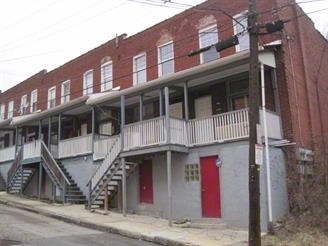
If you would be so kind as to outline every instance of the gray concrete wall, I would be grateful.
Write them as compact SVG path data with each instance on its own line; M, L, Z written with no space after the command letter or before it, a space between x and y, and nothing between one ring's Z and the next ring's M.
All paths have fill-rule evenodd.
M221 209L222 218L229 223L244 227L248 226L249 197L248 192L248 141L234 142L202 147L192 148L188 154L180 154L174 153L172 156L172 213L174 218L201 218L201 189L200 181L196 181L188 182L184 180L184 168L185 164L192 164L200 162L200 157L213 156L218 155L223 162L223 166L220 169ZM128 209L140 213L149 214L167 217L168 213L166 155L160 154L153 156L153 182L154 204L139 204L139 178L138 167L128 180ZM287 212L288 204L287 198L285 164L284 155L280 149L270 149L272 191L273 209L274 221ZM260 168L261 204L261 222L262 230L266 232L267 226L267 200L265 163Z
M92 156L93 155L86 155L88 156L83 156L71 158L62 159L60 160L67 170L72 176L74 180L78 185L84 195L88 196L88 188L86 185L97 167L101 162L97 162L93 163Z

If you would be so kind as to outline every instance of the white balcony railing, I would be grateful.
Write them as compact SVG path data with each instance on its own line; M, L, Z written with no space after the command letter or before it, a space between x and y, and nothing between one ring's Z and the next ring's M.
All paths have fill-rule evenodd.
M63 140L59 141L58 150L58 154L59 158L72 157L85 154L90 154L92 151L92 135L87 135L85 136L77 137Z
M245 109L217 115L207 118L195 119L188 121L187 126L188 137L188 141L189 145L198 145L207 144L215 142L224 142L222 141L244 138L249 136L249 131L248 110Z
M0 149L0 162L3 162L13 160L15 159L15 146L10 146L12 147L3 148L5 149Z
M170 142L173 144L186 145L184 146L188 145L186 127L186 121L184 120L174 118L170 118Z
M117 141L117 136L111 136L109 137L103 138L99 138L94 141L94 157L93 155L94 160L105 158L105 157L111 148L115 141Z
M36 158L41 156L41 140L35 140L35 141L27 143L24 143L23 150L23 159Z
M161 144L165 143L166 139L165 128L165 118L163 117L158 118L126 125L123 130L124 134L124 150L129 150L138 147L143 147L157 144Z

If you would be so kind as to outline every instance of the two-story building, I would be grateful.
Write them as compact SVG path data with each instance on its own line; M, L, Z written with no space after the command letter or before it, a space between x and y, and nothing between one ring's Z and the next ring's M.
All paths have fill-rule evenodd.
M86 202L88 208L100 204L120 209L124 213L140 213L161 216L170 220L180 218L221 218L227 222L243 226L248 225L248 179L249 121L248 108L249 90L249 37L247 24L248 10L247 2L233 2L225 0L210 0L130 37L121 35L49 72L42 71L1 94L0 109L0 172L6 183L8 192L67 202ZM261 95L260 119L264 145L267 151L261 169L261 217L264 229L268 220L276 220L288 211L287 186L286 182L288 171L297 167L296 157L300 152L325 154L327 138L322 138L328 130L324 123L328 116L323 107L328 104L326 75L327 57L325 50L328 42L315 30L312 22L303 13L297 4L282 0L258 2L259 24L280 20L286 21L283 31L260 36L259 43L260 80L258 84ZM238 36L239 44L218 52L213 44L229 38L234 35ZM206 47L213 46L197 55L189 56L190 52Z

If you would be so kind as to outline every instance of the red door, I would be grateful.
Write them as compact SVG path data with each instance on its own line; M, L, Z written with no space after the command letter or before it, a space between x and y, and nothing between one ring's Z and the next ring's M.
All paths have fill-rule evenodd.
M139 173L140 193L140 202L143 203L148 203L152 204L153 202L153 187L152 168L152 161L150 160L144 160L139 166Z
M200 158L201 177L201 181L202 213L202 217L221 217L220 193L219 169L216 165L217 156L206 157Z

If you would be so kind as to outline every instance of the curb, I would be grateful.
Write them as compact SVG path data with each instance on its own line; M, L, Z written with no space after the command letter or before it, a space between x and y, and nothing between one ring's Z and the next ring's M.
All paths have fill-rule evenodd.
M117 234L126 237L139 240L155 243L166 246L199 246L196 244L188 243L184 243L179 241L158 236L153 237L121 229L116 228L109 226L98 225L93 223L73 218L67 217L42 210L38 210L30 206L24 205L10 201L0 199L0 204L13 207L27 211L63 221L69 223L81 226L87 228L96 230L109 233Z

